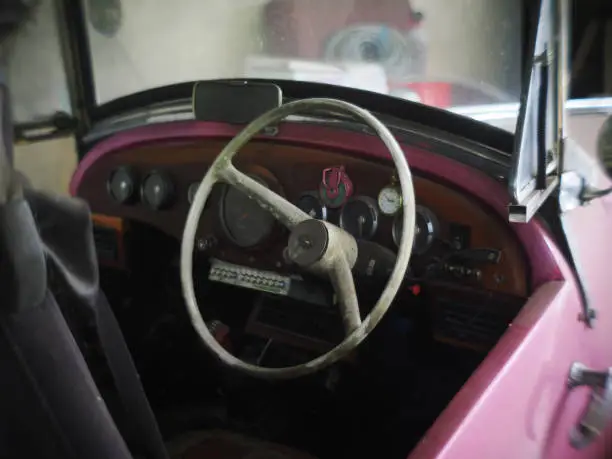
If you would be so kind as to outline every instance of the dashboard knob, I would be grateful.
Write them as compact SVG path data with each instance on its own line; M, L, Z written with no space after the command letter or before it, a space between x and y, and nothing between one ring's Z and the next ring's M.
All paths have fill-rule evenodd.
M166 175L160 172L154 171L147 175L143 182L141 190L141 195L142 201L154 210L159 210L164 209L170 206L174 198L174 185L170 178Z
M133 202L135 197L136 180L134 171L128 167L121 167L112 171L107 183L108 194L117 202L121 204L127 204Z

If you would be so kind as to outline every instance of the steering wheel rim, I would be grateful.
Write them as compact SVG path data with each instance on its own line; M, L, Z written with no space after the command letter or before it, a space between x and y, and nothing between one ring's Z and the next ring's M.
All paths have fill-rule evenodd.
M183 295L192 324L204 344L226 365L255 377L269 380L294 378L313 373L331 365L346 356L362 342L376 326L390 307L404 278L411 255L415 229L415 198L411 172L401 147L387 127L368 111L345 101L322 98L300 100L285 104L262 115L248 125L226 145L208 170L195 195L187 217L181 244L180 272ZM242 361L223 348L209 331L199 311L193 283L193 254L196 234L201 214L214 184L218 182L223 182L239 188L266 210L270 211L275 218L291 230L313 219L291 203L237 170L232 163L232 158L261 130L291 115L318 109L332 109L347 113L363 121L377 133L389 151L394 162L403 196L402 212L403 218L403 231L396 262L385 288L375 306L363 321L350 313L357 304L343 304L345 327L350 326L343 341L327 352L308 362L292 366L279 368L263 367ZM343 230L326 222L320 222L325 228L329 237L328 246L319 263L312 265L312 271L322 271L330 276L335 288L347 289L346 282L350 282L356 302L355 285L350 271L357 257L357 247L355 239ZM351 294L349 290L343 290L343 294Z

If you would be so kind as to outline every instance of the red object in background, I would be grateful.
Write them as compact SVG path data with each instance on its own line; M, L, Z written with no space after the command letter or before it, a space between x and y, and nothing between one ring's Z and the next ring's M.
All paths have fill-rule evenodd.
M358 26L379 24L405 34L418 27L422 16L413 10L409 1L403 0L380 0L376 3L369 0L320 0L314 8L313 1L305 2L301 0L272 0L265 8L266 49L268 53L279 56L318 60L324 58L330 39L340 32ZM408 55L407 62L414 62L414 69L403 68L398 72L388 72L390 94L407 99L411 99L430 106L445 108L452 106L452 85L440 82L406 82L424 71L424 58L422 68L416 63L419 52L424 53L424 49L414 49L415 56ZM403 75L407 79L402 81Z
M264 14L266 25L266 47L268 52L278 56L288 56L306 59L318 59L322 57L327 40L339 31L348 27L363 24L384 24L388 27L406 32L419 25L420 18L411 7L410 2L406 0L381 0L374 2L370 0L322 0L318 2L298 0L272 0L265 8Z
M442 108L447 108L453 105L452 96L452 85L448 83L438 82L429 82L395 83L389 82L389 86L391 93L400 96L402 92L412 92L417 96L413 99L412 97L404 97L427 105Z

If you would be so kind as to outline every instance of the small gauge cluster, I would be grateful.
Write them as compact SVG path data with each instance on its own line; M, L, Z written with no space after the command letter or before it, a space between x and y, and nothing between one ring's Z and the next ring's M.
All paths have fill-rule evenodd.
M108 194L117 202L121 204L133 204L139 200L149 207L155 210L160 210L169 207L172 203L175 197L175 190L174 185L169 176L160 171L152 171L146 174L142 180L133 168L126 166L116 169L111 173L107 183Z
M113 200L120 204L126 205L133 204L139 201L154 210L161 210L169 208L175 201L177 197L177 191L174 183L169 175L162 171L152 170L142 177L134 168L127 166L122 166L112 171L107 182L107 187L108 193ZM187 202L191 204L201 182L193 182L189 187L187 193Z
M398 247L402 237L403 199L401 188L395 179L381 189L377 198L361 195L353 195L354 186L343 166L337 166L324 169L318 189L301 194L295 204L312 218L329 221L339 226L358 239L371 241L377 234L382 221L386 232L390 227L393 242ZM232 187L227 187L222 195L219 208L221 225L228 240L239 247L248 248L259 246L272 232L276 220L256 203ZM170 176L163 171L153 170L141 177L133 168L125 166L114 169L107 180L107 190L112 199L120 204L129 205L139 201L151 209L156 210L168 209L177 199L177 188ZM426 207L417 206L415 236L413 250L414 254L423 254L432 246L439 234L439 223L434 213ZM191 204L201 182L192 182L187 188L185 199ZM265 186L270 185L259 177L251 176Z
M352 196L353 186L344 169L339 167L324 170L323 178L318 191L310 191L301 195L295 204L313 218L329 221L336 224L358 239L369 240L375 237L382 219L392 218L391 230L393 242L398 247L402 237L403 215L403 198L400 186L394 179L391 184L382 188L376 200L368 196ZM416 224L413 249L414 254L423 254L428 251L439 236L440 226L436 215L426 207L417 204L415 211Z
M271 213L263 209L254 201L234 187L226 186L220 196L219 205L219 222L226 239L238 247L251 248L259 245L271 235L275 225L275 220ZM115 202L126 205L140 203L153 210L160 210L169 209L178 199L177 187L170 176L163 171L152 170L142 177L131 167L121 167L113 170L107 181L108 194ZM201 182L192 182L186 190L184 199L191 205L199 188ZM250 176L269 189L269 184L262 178L255 175ZM325 214L314 214L318 218L325 218Z

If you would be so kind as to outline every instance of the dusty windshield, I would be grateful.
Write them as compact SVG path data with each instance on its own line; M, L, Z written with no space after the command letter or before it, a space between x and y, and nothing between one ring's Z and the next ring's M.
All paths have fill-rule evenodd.
M512 0L177 0L170 2L151 0L85 0L87 27L92 57L97 103L103 103L131 93L179 82L205 79L253 77L322 82L364 89L414 100L441 108L517 101L519 97L521 20L520 3Z
M252 77L321 82L369 90L442 108L483 106L519 100L522 25L520 1L511 0L175 0L82 0L96 105L137 92L177 83L208 79ZM70 112L71 106L60 41L62 26L57 24L52 0L42 0L36 16L21 32L12 48L9 60L17 121L41 118L58 111Z

